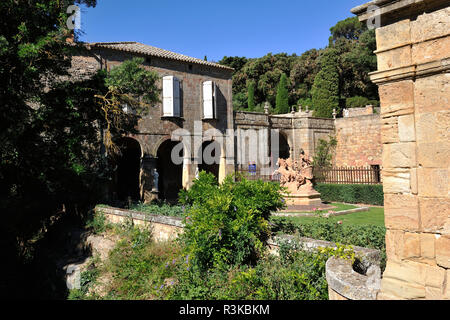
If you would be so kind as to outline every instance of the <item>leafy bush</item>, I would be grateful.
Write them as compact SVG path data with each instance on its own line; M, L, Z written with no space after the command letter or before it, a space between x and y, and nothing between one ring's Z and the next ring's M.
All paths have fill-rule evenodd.
M331 248L323 249L313 252L295 251L286 244L284 252L290 252L289 260L282 253L280 257L269 255L264 256L255 266L248 266L232 267L226 270L215 268L210 269L206 276L194 268L190 269L185 267L179 268L175 278L180 279L166 298L178 300L209 300L213 299L224 300L328 300L328 287L325 275L325 263L332 256L337 256L347 259L354 259L354 253L351 248L344 246L339 246L336 250Z
M190 190L180 192L180 202L191 206L186 212L184 232L179 239L186 247L186 251L192 258L193 262L200 270L205 271L213 266L217 267L231 265L255 264L264 251L266 242L270 235L270 230L268 222L271 212L275 211L284 207L284 202L280 192L280 185L260 181L250 181L244 178L234 181L234 176L228 176L220 186L213 175L202 171Z
M323 201L332 202L359 203L374 205L384 205L384 196L383 189L382 185L373 185L351 184L342 185L334 184L326 184L320 183L315 186L315 189L321 194L321 198Z
M154 203L146 204L140 203L132 206L130 209L131 210L137 211L149 214L176 217L180 217L184 216L185 211L186 207L179 205L171 205L162 201L161 203Z
M108 226L107 221L105 215L101 212L95 212L93 209L90 213L90 216L87 221L86 226L91 229L94 233L99 234L105 232Z
M379 101L377 100L371 100L365 97L357 96L349 98L346 99L346 108L363 108L367 106L368 105L373 105L374 107L378 107L379 105Z
M317 221L295 225L295 231L293 231L292 222L285 218L276 218L276 222L272 230L278 232L278 233L283 232L287 234L296 234L300 237L303 237L343 244L363 247L381 250L381 266L384 270L386 258L386 251L385 240L386 228L384 227L369 225L340 225L335 222L324 219ZM275 217L271 220L274 221Z

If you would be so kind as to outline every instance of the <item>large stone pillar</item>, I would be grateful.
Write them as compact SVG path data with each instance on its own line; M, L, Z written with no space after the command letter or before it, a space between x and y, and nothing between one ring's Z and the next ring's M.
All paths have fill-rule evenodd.
M449 195L450 153L450 11L449 1L435 0L377 0L351 10L364 22L374 17L367 13L368 5L379 4L379 14L381 25L376 31L377 45L378 71L372 73L371 78L380 88L383 153L383 181L385 196L385 211L387 262L378 299L450 299L450 199Z

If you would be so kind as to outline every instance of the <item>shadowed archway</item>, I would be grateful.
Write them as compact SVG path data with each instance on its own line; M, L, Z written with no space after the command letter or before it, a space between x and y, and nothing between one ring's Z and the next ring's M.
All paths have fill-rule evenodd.
M117 193L119 200L127 200L130 196L131 199L136 201L140 200L140 183L139 179L142 153L140 145L138 141L132 138L122 138L116 143L120 150L120 154L118 159L117 176Z
M172 151L180 142L165 140L159 147L157 153L157 170L159 174L158 186L159 192L159 199L164 200L171 202L175 202L178 198L178 192L182 189L182 185L183 165L174 163L171 157ZM178 156L182 159L183 157L183 149Z
M279 158L283 159L287 159L290 158L291 154L290 153L290 147L286 137L281 133L279 135Z
M208 173L212 173L218 180L219 178L220 159L221 155L221 144L216 141L204 141L201 148L199 151L198 158L202 159L202 163L198 165L199 171L204 171Z

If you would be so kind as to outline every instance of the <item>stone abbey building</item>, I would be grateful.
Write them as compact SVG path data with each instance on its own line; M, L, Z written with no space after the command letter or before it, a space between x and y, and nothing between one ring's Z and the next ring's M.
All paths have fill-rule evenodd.
M108 193L114 198L123 200L131 197L137 200L150 201L156 198L170 200L176 199L180 189L189 188L198 171L204 170L213 173L221 181L236 170L247 170L250 163L256 164L257 170L261 175L271 175L278 157L297 159L302 148L310 157L315 153L319 139L326 139L333 134L339 140L334 161L336 166L381 166L381 143L380 116L371 107L351 110L341 119L315 119L307 109L284 115L272 115L268 113L233 112L232 99L232 68L135 42L87 43L88 53L73 57L71 73L79 77L89 76L100 69L109 70L126 60L143 56L145 66L159 74L160 78L159 86L161 90L160 103L150 108L149 113L138 121L138 134L123 137L119 143L122 155L115 169L115 178ZM205 150L212 154L215 163L208 163L201 157ZM177 153L183 159L176 164L171 161L172 152Z

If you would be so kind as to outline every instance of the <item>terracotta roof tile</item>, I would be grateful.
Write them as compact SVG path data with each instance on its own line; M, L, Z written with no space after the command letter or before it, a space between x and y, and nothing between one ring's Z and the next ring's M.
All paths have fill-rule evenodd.
M155 47L143 44L136 42L100 42L98 43L90 43L89 46L94 47L108 48L110 49L128 52L137 53L157 57L171 59L191 63L199 64L229 70L234 70L227 66L222 65L215 63L191 57L173 52Z

